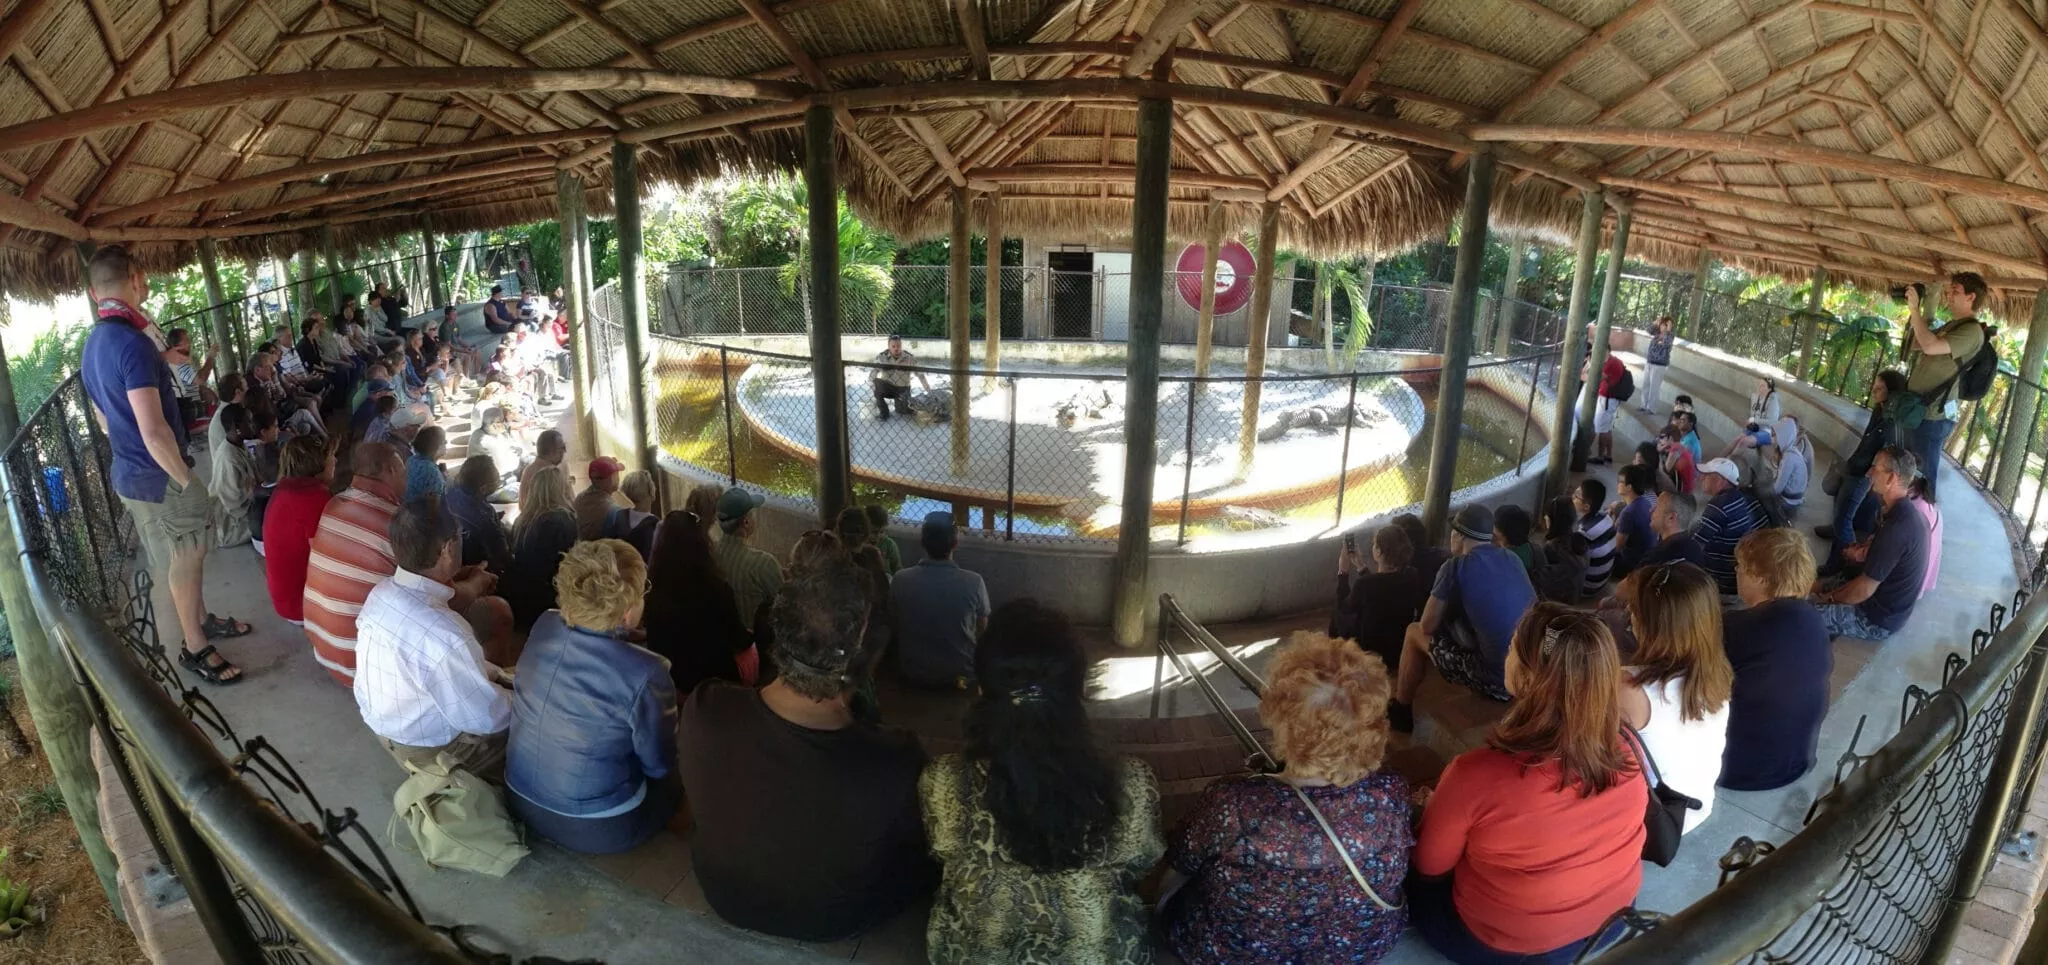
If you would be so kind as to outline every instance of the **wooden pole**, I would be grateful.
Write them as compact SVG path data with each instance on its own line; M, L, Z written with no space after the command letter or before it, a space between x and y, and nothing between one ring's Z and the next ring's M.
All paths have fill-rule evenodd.
M655 373L650 352L649 318L645 292L646 275L635 147L618 143L613 149L613 178L615 218L619 249L621 323L625 337L632 465L660 478L651 418Z
M93 716L58 643L46 634L28 590L20 559L25 554L9 514L0 510L0 550L11 565L0 566L0 598L15 651L22 692L41 745L83 847L113 908L121 908L117 884L118 865L104 837L98 805L99 777L90 752ZM20 432L20 421L4 347L0 345L0 437L11 441ZM6 296L0 293L0 329L10 320Z
M1149 558L1155 477L1160 358L1173 110L1170 100L1149 98L1140 101L1137 122L1137 169L1133 214L1129 327L1126 381L1124 477L1113 586L1112 631L1116 644L1132 650L1146 643L1146 628L1153 606L1149 581Z
M950 190L951 210L947 296L951 403L950 422L950 471L955 476L964 475L968 470L970 440L969 435L970 387L968 382L971 352L971 315L970 268L971 246L967 192L964 186L955 186Z
M841 355L841 309L839 295L838 196L834 155L836 117L828 107L812 107L805 112L805 179L808 207L810 293L812 322L810 336L818 446L818 508L823 525L830 528L851 499L850 453L847 422L845 372ZM955 378L955 443L964 435L963 398L964 380ZM959 297L965 299L964 284Z
M1198 379L1207 377L1213 349L1213 333L1216 302L1216 277L1218 269L1219 250L1223 243L1224 223L1224 211L1221 201L1211 200L1206 212L1201 300L1196 336L1195 375ZM1204 386L1200 383L1193 383L1197 395Z
M1001 350L1003 218L1001 207L1003 190L999 186L986 197L985 241L986 245L984 291L985 319L985 367L987 379L992 383L1000 367Z
M213 238L202 238L196 245L209 304L212 308L213 350L222 362L224 369L239 370L243 367L232 333L233 319L220 281L217 249Z
M1452 284L1449 314L1441 360L1432 445L1423 500L1423 527L1432 544L1442 544L1448 539L1451 497L1455 486L1455 469L1463 425L1462 415L1466 376L1478 313L1478 292L1484 263L1496 161L1492 152L1482 150L1471 157L1467 167L1467 183L1460 223L1460 245Z
M1493 353L1502 358L1512 355L1512 334L1520 282L1525 258L1529 247L1525 238L1517 237L1510 240L1505 277L1500 291L1497 317L1495 321L1492 348Z
M1571 464L1573 471L1583 471L1592 449L1596 411L1599 402L1597 389L1603 367L1610 354L1610 336L1619 293L1619 284L1625 260L1632 210L1626 206L1619 208L1602 287L1602 297L1587 364L1587 388L1579 402L1578 431L1574 438Z
M1705 297L1710 282L1713 259L1712 252L1702 246L1699 252L1698 260L1684 325L1676 334L1688 338L1696 337L1702 317Z
M2013 505L2026 464L2031 457L2030 448L2039 419L2042 395L2040 389L2044 366L2044 358L2048 358L2048 287L2036 292L2031 321L2017 379L2011 388L2012 396L2006 425L2002 436L1992 491L2008 505Z
M566 313L571 323L573 412L578 436L577 451L583 460L597 457L595 426L591 417L590 360L586 350L588 317L582 299L581 260L576 249L579 228L576 222L582 218L583 183L580 175L570 171L558 171L556 177L558 223L560 235L560 267L566 304L558 307Z
M1802 324L1802 337L1798 360L1798 377L1803 380L1811 380L1813 376L1812 357L1816 337L1818 317L1823 312L1824 298L1828 283L1828 274L1825 268L1815 267L1812 271L1808 303L1808 313Z
M341 314L343 301L342 282L342 264L332 224L327 224L320 227L320 240L325 258L328 275L329 303L329 311L331 315L338 318Z
M1580 358L1586 347L1585 328L1597 260L1604 192L1597 189L1584 192L1580 233L1577 241L1575 265L1562 354L1558 364L1557 392L1551 427L1544 491L1546 500L1564 494L1569 472L1577 394Z
M420 230L426 264L427 282L432 308L437 311L454 303L446 284L440 261L440 255L436 235L434 231L431 216L422 216Z
M1262 382L1266 359L1280 212L1279 202L1262 203L1255 258L1253 291L1247 318L1247 336L1244 391L1240 430L1237 478L1242 479L1249 474L1256 451Z

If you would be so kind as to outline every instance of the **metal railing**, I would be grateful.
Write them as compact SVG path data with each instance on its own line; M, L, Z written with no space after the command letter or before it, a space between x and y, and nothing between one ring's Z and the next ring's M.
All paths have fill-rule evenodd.
M66 657L94 718L95 732L126 794L134 800L160 866L172 869L220 957L228 962L425 963L452 965L466 961L455 944L421 922L417 906L355 809L325 806L281 752L261 736L241 737L224 713L181 675L158 636L149 575L139 566L130 573L134 525L111 487L109 444L90 417L80 378L74 374L44 402L0 455L0 486L16 533L30 597L48 635Z
M890 403L888 419L871 387L874 360L843 362L849 393L849 440L859 502L883 504L900 520L919 520L930 510L952 508L965 528L1003 541L1112 541L1120 514L1123 424L1124 376L1120 367L1011 362L996 376L975 369L959 380L948 368L915 364L898 368L913 382L913 398ZM1156 427L1154 536L1183 544L1200 535L1300 527L1311 532L1341 527L1415 503L1433 419L1435 367L1414 366L1322 374L1271 373L1263 378L1251 457L1247 461L1242 416L1245 376L1164 374ZM709 340L656 336L653 364L662 375L653 429L663 454L692 474L779 495L802 505L812 499L814 392L810 358ZM1554 396L1558 354L1546 351L1474 364L1467 382L1488 388L1467 398L1458 477L1462 486L1534 472L1533 458L1545 444L1543 411ZM602 296L591 335L594 357L591 409L623 436L629 423L624 338ZM953 424L952 392L969 396L967 423Z
M1169 592L1160 596L1160 619L1156 645L1155 674L1151 697L1150 717L1158 719L1166 664L1172 663L1178 679L1192 682L1218 716L1224 721L1246 752L1248 767L1262 773L1278 773L1283 763L1265 748L1235 711L1231 710L1220 693L1205 675L1193 668L1173 644L1172 633L1178 632L1205 651L1221 665L1230 671L1254 697L1263 696L1265 682L1204 628L1190 618Z

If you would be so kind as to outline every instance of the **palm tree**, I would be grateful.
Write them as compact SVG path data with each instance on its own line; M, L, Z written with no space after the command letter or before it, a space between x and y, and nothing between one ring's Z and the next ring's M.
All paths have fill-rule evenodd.
M725 218L727 234L737 233L794 254L779 267L776 275L785 294L793 295L809 282L809 200L806 186L801 180L778 176L742 182L732 194ZM893 289L894 277L890 270L897 247L893 238L857 218L842 201L837 205L837 241L839 249L841 303L864 300L872 324L880 315ZM803 305L807 326L812 322L810 303L805 299Z
M1338 368L1335 335L1336 323L1333 300L1336 291L1341 288L1349 302L1351 314L1345 338L1343 359L1347 368L1354 364L1358 354L1370 340L1374 322L1370 314L1369 299L1376 263L1369 258L1347 266L1333 261L1322 262L1317 265L1314 310L1315 325L1323 334L1326 368L1334 373Z

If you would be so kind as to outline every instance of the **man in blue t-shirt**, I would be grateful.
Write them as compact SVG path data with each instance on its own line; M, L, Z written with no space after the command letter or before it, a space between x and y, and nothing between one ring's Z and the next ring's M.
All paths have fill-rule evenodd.
M1813 598L1833 635L1878 641L1886 639L1906 623L1917 601L1926 572L1930 535L1925 518L1909 504L1912 485L1919 477L1918 458L1900 446L1888 446L1880 450L1869 471L1872 492L1884 506L1873 537L1845 548L1842 557L1857 568L1852 577L1823 587Z
M210 682L227 683L240 679L240 670L205 641L246 635L252 629L246 622L208 614L203 597L203 565L211 541L211 500L205 485L196 478L188 452L189 439L176 402L174 377L148 333L149 319L137 308L150 294L146 275L121 246L101 248L88 264L88 286L99 315L82 351L81 381L112 447L111 479L116 493L133 517L154 577L168 586L185 642L178 659L187 668Z
M1505 659L1517 623L1535 601L1535 592L1521 559L1499 544L1489 508L1468 504L1453 517L1451 542L1453 557L1439 569L1420 620L1408 627L1388 718L1394 729L1407 733L1413 730L1412 703L1428 666L1434 665L1446 680L1502 702L1511 699L1504 686Z

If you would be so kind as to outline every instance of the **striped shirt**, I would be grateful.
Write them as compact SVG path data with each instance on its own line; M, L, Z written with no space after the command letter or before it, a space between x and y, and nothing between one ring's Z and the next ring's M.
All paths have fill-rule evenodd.
M1577 527L1588 543L1588 562L1583 585L1583 592L1589 597L1597 594L1606 583L1615 559L1615 527L1613 519L1604 512L1596 511L1580 520Z
M378 480L357 476L354 485L329 501L312 542L304 599L305 628L318 660L342 686L353 686L358 616L370 590L397 570L387 534L398 507L393 493Z

